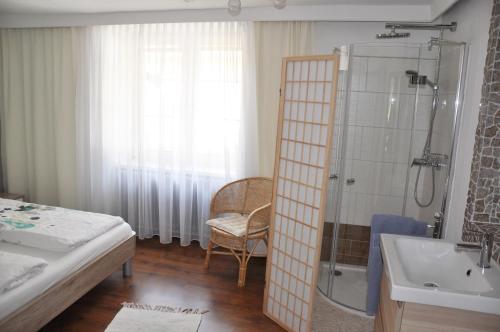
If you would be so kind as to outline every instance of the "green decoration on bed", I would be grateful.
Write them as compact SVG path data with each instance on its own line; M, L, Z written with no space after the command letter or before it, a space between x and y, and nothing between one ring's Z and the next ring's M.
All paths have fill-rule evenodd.
M2 222L16 228L17 229L24 229L31 228L35 227L35 225L30 223L25 223L27 222L11 219L4 219L0 221Z

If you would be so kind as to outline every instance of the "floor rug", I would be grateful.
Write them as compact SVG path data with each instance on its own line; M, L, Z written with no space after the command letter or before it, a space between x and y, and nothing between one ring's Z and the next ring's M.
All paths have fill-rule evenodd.
M373 332L374 328L374 320L370 318L348 312L333 304L317 291L315 298L315 301L313 315L313 332Z
M168 306L140 304L132 303L123 303L122 308L107 327L105 332L137 332L141 331L148 332L194 332L198 331L204 311L197 309L172 307Z

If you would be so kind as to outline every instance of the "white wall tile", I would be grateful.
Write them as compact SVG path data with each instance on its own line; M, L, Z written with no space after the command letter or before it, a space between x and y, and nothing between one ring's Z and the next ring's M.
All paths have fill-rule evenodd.
M414 114L415 102L416 96L412 94L404 94L399 96L399 103L397 121L397 128L407 130L411 130L414 124Z
M428 130L433 91L427 86L410 86L405 71L414 70L434 81L435 51L428 52L425 48L383 47L355 47L354 51L356 55L352 60L351 94L348 103L348 122L345 160L340 160L340 155L333 156L340 153L340 125L335 127L335 144L332 159L335 165L344 161L345 172L343 181L351 177L356 179L355 185L338 184L342 189L342 199L340 203L340 222L361 225L369 225L373 213L383 213L402 214L409 157L420 157ZM447 151L450 139L441 133L449 131L451 109L446 104L454 102L454 97L442 94L440 107L436 119L433 140L433 151ZM406 214L425 219L431 217L435 205L423 210L413 202L413 186L416 168L412 168L410 173ZM430 187L429 183L430 175L427 170L422 170L422 181L427 182L424 190L420 189L418 194L427 195ZM333 204L329 201L328 208L329 218L333 218ZM334 191L332 185L328 191L333 195ZM394 58L396 53L403 58ZM425 57L417 61L419 55ZM435 176L441 178L441 172Z
M372 92L397 93L412 93L412 89L408 85L408 79L404 73L408 70L418 70L418 60L414 59L390 58L381 58L373 57L368 59L367 86L366 90Z
M375 57L390 57L413 58L419 58L420 50L418 46L402 45L401 44L397 45L363 44L359 44L354 46L353 54L354 56Z
M414 129L419 130L428 130L430 121L430 117L432 106L432 96L428 95L417 95L417 106L415 110L415 116Z
M366 81L368 61L368 57L358 57L354 56L352 59L351 70L352 70L351 85L351 91L366 91Z

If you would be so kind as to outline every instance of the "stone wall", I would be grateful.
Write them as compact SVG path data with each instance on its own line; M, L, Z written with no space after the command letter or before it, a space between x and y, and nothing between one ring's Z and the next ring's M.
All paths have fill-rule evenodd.
M495 234L494 257L500 263L500 0L494 0L492 15L490 24L488 48L484 71L484 75L478 125L476 130L474 150L466 209L462 237L464 241L478 241L482 233L491 232Z

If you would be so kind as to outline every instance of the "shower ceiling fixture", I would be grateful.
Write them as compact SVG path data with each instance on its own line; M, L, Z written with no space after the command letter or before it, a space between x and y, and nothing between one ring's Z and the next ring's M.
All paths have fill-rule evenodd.
M228 0L227 8L229 13L233 16L236 16L240 14L242 5L241 4L241 0ZM287 0L272 0L273 4L273 6L277 9L283 9L287 4ZM193 0L183 0L188 3L195 1Z
M406 38L410 36L410 32L397 32L396 29L403 30L435 30L440 31L441 35L445 30L453 31L452 32L456 31L457 25L456 21L449 24L437 24L415 23L386 23L385 26L386 29L390 29L390 33L379 33L375 35L377 39L402 38ZM436 40L433 41L431 37L431 41L430 45L432 45L432 42L436 42ZM441 39L442 35L439 39Z

